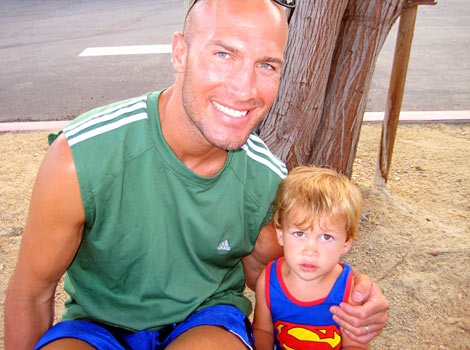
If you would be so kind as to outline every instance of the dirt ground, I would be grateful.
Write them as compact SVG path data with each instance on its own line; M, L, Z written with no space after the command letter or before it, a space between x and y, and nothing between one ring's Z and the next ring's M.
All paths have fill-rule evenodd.
M362 129L353 176L363 192L365 203L361 225L361 234L344 260L355 267L356 272L366 273L377 281L390 303L389 320L382 335L372 342L372 349L470 349L470 199L470 124L400 124L398 131L389 183L386 188L373 187L373 181L381 124L365 124ZM15 264L23 227L26 218L31 190L37 170L47 148L45 132L36 132L21 134L0 134L0 300L1 304L0 329L0 349L3 349L3 304L7 283ZM57 301L56 320L61 312L65 293L59 287Z

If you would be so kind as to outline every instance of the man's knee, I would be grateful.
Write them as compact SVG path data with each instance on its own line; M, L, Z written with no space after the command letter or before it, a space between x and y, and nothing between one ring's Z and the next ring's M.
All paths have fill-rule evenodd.
M92 350L96 350L96 348L81 340L73 338L63 338L51 342L48 344L42 347L41 350Z
M237 336L228 331L222 327L216 326L198 326L190 329L177 337L166 349L170 350L189 349L197 350L200 349L213 349L215 350L219 349L224 350L230 349L239 350L246 350L247 348L241 339Z

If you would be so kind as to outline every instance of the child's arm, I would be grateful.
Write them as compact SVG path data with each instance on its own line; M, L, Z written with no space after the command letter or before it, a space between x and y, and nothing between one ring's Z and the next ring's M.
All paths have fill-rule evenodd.
M265 294L265 280L266 268L260 274L257 280L256 287L256 300L254 318L253 325L253 329L255 344L257 350L272 350L274 346L274 332L271 314L267 306Z
M369 350L371 346L367 343L368 344L362 344L355 341L349 338L349 337L343 329L341 329L342 343L342 349L345 350ZM348 302L352 305L358 305L358 303L355 303L352 299L352 293L350 293ZM351 292L354 286L354 278L352 279L351 290Z

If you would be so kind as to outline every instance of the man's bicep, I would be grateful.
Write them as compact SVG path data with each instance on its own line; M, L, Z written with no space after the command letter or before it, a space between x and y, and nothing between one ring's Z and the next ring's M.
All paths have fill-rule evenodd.
M256 280L259 274L262 270L269 262L278 258L283 254L282 248L277 241L276 234L272 220L263 228L262 228L256 241L253 251L246 257L243 260L244 267L247 280L247 284L251 289L255 289Z
M257 259L259 261L264 265L271 261L275 260L283 255L283 248L279 244L276 235L276 233L272 219L266 226L262 228L255 244L254 252Z
M39 170L33 190L28 216L23 235L17 267L17 273L21 273L31 279L31 283L42 284L53 284L57 282L70 264L80 244L85 217L75 168L71 152L64 136L63 135L56 140L47 153Z

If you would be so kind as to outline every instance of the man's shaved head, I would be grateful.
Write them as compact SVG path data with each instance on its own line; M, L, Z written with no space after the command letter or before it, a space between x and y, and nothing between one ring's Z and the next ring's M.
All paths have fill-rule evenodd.
M274 21L272 23L273 27L277 23L287 25L287 18L285 8L271 0L194 0L186 16L184 24L183 33L186 39L187 44L191 46L191 39L194 32L203 28L205 24L217 14L222 14L220 10L224 7L239 8L238 14L243 15L243 9L248 10L253 13L257 11L264 11L260 13L266 12L265 20L268 21L269 15L273 16Z

